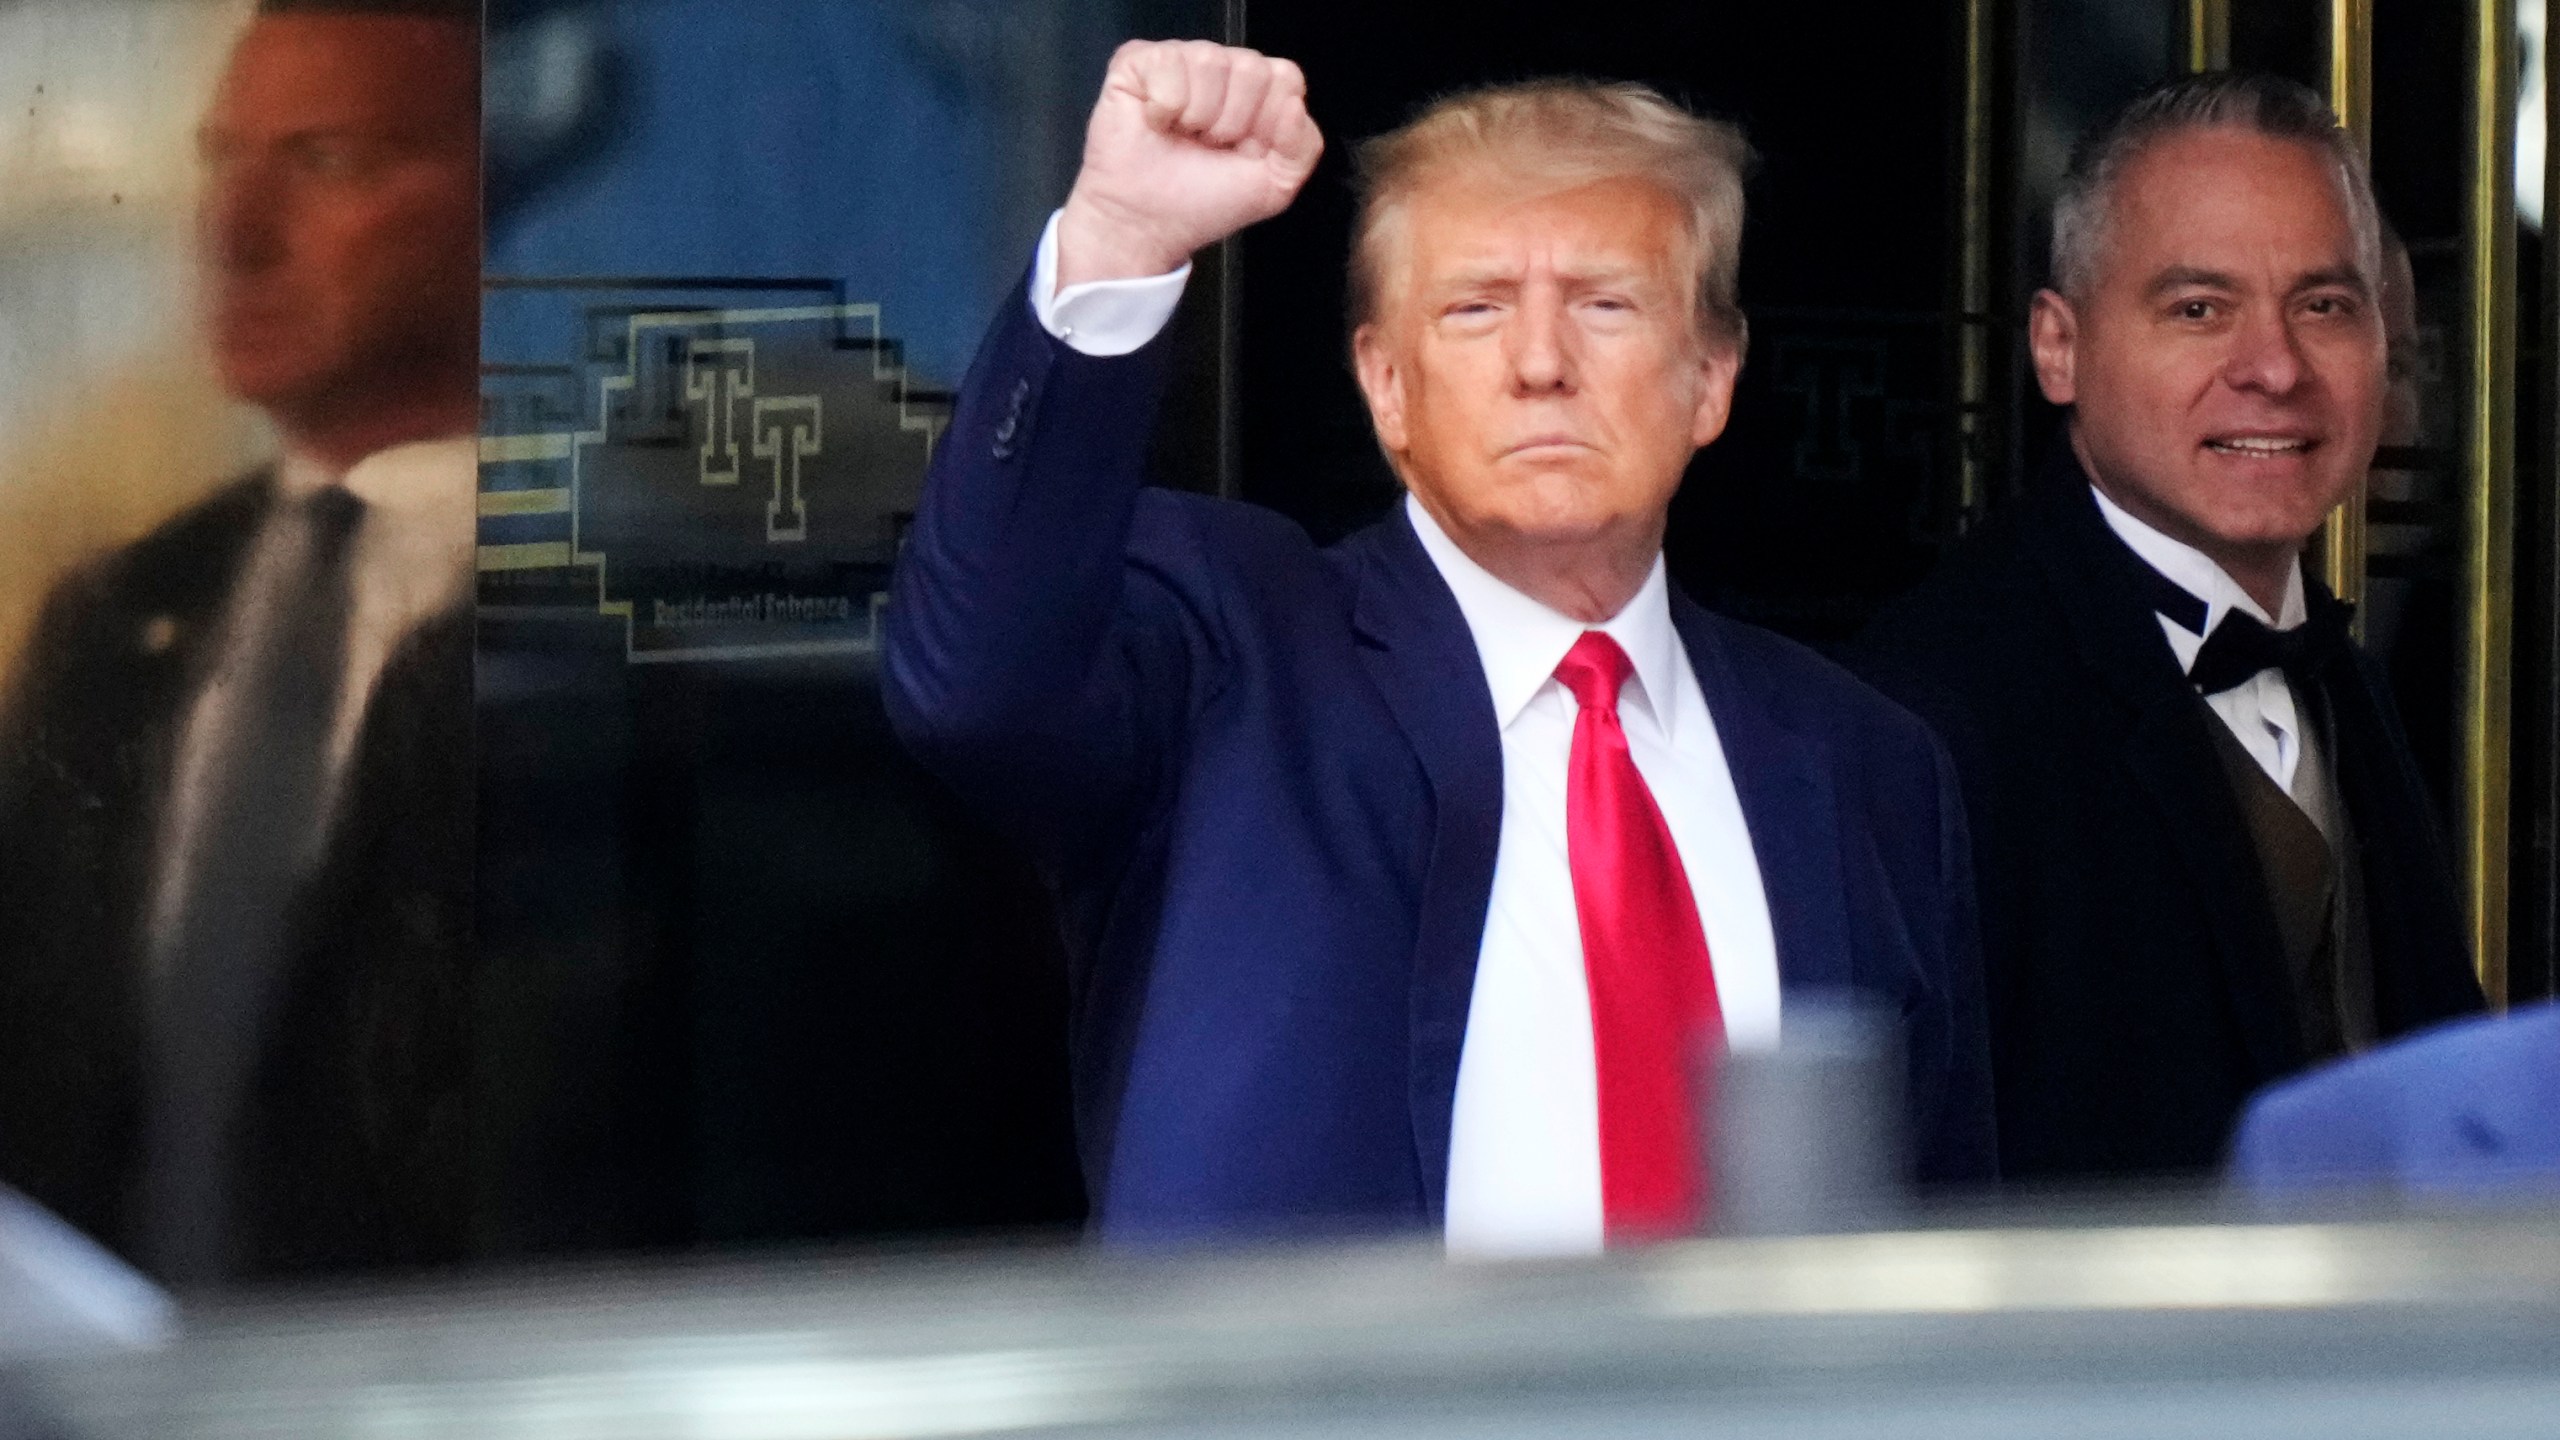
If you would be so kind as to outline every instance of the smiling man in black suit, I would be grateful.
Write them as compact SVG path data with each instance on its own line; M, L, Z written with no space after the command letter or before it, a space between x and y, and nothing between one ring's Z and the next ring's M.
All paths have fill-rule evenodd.
M2334 117L2307 89L2280 79L2215 73L2174 82L2140 98L2082 143L2054 211L2053 286L2035 297L2029 338L2043 394L2070 409L2067 435L2026 497L1987 526L1862 637L1863 673L1933 721L1955 755L1976 843L2004 1177L2017 1180L2200 1173L2218 1163L2241 1105L2264 1082L2478 1004L2445 849L2378 670L2348 635L2348 609L2302 574L2302 546L2369 467L2383 419L2386 377L2377 210L2361 161Z

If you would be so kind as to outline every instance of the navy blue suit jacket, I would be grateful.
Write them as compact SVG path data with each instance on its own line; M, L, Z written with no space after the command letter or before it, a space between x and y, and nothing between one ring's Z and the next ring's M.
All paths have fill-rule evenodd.
M2235 1140L2232 1171L2236 1184L2268 1196L2342 1187L2395 1191L2414 1197L2560 1196L2560 1005L2547 1004L2509 1016L2462 1020L2268 1089L2248 1109Z
M1496 854L1503 783L1497 719L1468 627L1402 512L1327 550L1267 510L1142 486L1164 366L1162 341L1128 358L1091 358L1055 341L1021 301L1006 307L965 381L895 579L883 680L891 720L918 756L1034 853L1056 885L1071 962L1073 1079L1080 1145L1098 1225L1109 1236L1434 1226L1442 1212L1454 1090ZM1968 850L1951 763L1920 722L1811 652L1673 597L1674 615L1729 759L1765 882L1783 985L1794 991L1862 988L1898 1005L1907 1022L1916 1167L1929 1180L1987 1177L1994 1153Z

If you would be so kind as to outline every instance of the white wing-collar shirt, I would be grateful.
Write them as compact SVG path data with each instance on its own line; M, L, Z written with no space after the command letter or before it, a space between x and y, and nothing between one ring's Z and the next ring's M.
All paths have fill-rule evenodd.
M1631 753L1670 830L1699 911L1730 1045L1744 1050L1775 1045L1781 1008L1774 933L1754 849L1709 707L1670 616L1667 579L1659 556L1638 595L1616 616L1594 628L1545 606L1482 569L1408 496L1405 511L1432 563L1457 600L1481 662L1501 733L1504 795L1496 862L1455 1093L1446 1199L1446 1239L1452 1253L1478 1256L1597 1252L1603 1240L1594 1044L1566 840L1566 781L1577 706L1553 671L1586 628L1603 629L1627 652L1634 671L1619 701ZM1179 302L1189 267L1167 275L1056 288L1054 215L1036 256L1030 300L1045 329L1082 353L1106 356L1136 351L1160 332Z
M2277 630L2296 628L2307 619L2307 600L2299 561L2290 569L2279 615L2271 616L2219 564L2199 550L2134 517L2093 485L2092 493L2107 524L2145 563L2207 605L2203 633L2193 632L2164 614L2156 617L2182 670L2191 670L2206 638L2236 609ZM2271 780L2299 801L2305 799L2305 788L2296 784L2307 739L2296 697L2282 670L2269 668L2232 689L2207 698L2207 703Z

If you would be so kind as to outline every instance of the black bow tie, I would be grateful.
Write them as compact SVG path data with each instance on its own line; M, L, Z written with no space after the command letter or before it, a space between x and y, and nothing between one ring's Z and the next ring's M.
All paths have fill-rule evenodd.
M2313 684L2318 671L2347 645L2350 607L2342 604L2316 609L2304 624L2288 630L2273 630L2254 617L2238 611L2228 612L2205 642L2189 669L2189 678L2207 697L2237 687L2265 669L2277 668L2298 685Z
M2188 667L2188 677L2202 695L2212 696L2235 688L2267 669L2281 669L2295 684L2310 685L2319 669L2347 646L2353 605L2315 597L2304 625L2277 631L2243 611L2228 610ZM2192 633L2202 633L2209 610L2208 603L2139 561L2154 610Z

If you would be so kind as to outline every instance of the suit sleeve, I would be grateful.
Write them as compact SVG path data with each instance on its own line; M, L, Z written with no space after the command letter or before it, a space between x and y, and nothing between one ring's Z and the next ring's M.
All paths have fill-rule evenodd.
M1983 813L1983 796L1969 796L1962 778L1981 769L1954 757L1975 754L1979 739L1962 704L1911 662L1913 656L1943 652L1935 638L1895 632L1890 615L1859 637L1844 657L1854 672L1917 717L1930 742L1924 747L1935 795L1938 922L1935 937L1944 998L1924 1025L1915 1020L1911 1039L1912 1135L1916 1177L1925 1184L1996 1180L1998 1171L1997 1112L1991 1059L1988 968L1977 845L1998 817Z
M99 1074L99 1047L114 1044L113 1032L93 1001L97 968L120 953L117 941L133 917L115 902L114 874L126 817L95 767L135 748L79 668L82 655L98 651L94 604L83 575L56 587L0 697L0 1181L17 1187L86 1230L112 1237L116 1213L118 1144L101 1114L113 1114L113 1086Z
M891 723L917 757L1009 833L1052 860L1142 816L1172 769L1212 634L1175 542L1136 554L1132 539L1165 364L1163 339L1121 358L1085 356L1046 333L1017 287L974 361L935 459L893 582L882 680Z
M0 957L21 958L33 945L40 914L63 898L46 874L64 852L86 853L78 843L89 829L78 822L101 806L76 759L83 751L63 724L66 692L78 690L73 676L91 630L84 576L74 575L50 594L0 697Z
M2342 1187L2385 1185L2393 1176L2373 1118L2379 1107L2347 1071L2335 1069L2298 1078L2263 1092L2251 1102L2235 1132L2227 1176L2235 1190L2262 1202Z
M1996 1121L1992 1086L1977 889L1965 810L1955 768L1943 747L1934 741L1928 746L1937 792L1940 897L1939 956L1943 970L1945 1003L1923 1054L1914 1054L1915 1066L1925 1058L1935 1069L1933 1080L1915 1073L1911 1081L1930 1102L1915 1113L1917 1178L1925 1184L1983 1182L1997 1178Z

